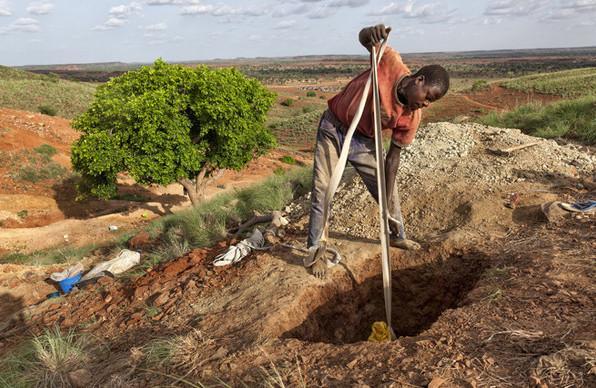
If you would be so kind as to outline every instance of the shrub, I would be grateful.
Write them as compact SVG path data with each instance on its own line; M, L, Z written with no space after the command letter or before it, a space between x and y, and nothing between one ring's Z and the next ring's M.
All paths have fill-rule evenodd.
M316 92L314 91L307 91L306 96L309 97L316 97Z
M34 148L35 153L36 152L43 157L44 161L49 162L49 161L57 152L56 148L48 144L42 144L41 146Z
M291 98L285 98L280 104L283 106L290 107L294 104L294 100Z
M318 109L317 108L317 107L311 105L307 105L302 108L302 112L305 114L310 113Z
M19 349L13 352L6 358L0 361L0 385L10 387L63 387L70 386L69 373L85 367L89 360L89 356L86 351L87 343L86 339L72 332L62 333L57 327L53 329L46 329L45 333L34 338Z
M201 202L205 186L211 176L219 169L240 169L256 156L264 153L276 143L274 137L264 125L267 113L276 97L256 80L248 78L235 69L229 68L212 70L203 65L193 68L168 64L160 59L151 66L146 66L113 79L99 87L90 109L75 120L72 125L82 132L82 137L72 146L72 162L75 169L83 175L79 190L101 198L110 198L116 194L116 178L119 172L128 172L138 183L164 185L177 181L184 186L193 204Z
M296 159L291 156L287 155L284 156L279 159L284 163L292 165L295 165L296 163Z
M48 105L42 105L38 107L39 112L42 114L50 116L56 116L57 112L58 111L54 108Z
M477 80L472 84L471 89L473 91L479 91L484 90L489 88L489 83L485 80Z

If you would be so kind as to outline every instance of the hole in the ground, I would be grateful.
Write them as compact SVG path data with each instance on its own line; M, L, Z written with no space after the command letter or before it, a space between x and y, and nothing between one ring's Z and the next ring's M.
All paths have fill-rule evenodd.
M485 268L487 261L482 254L468 254L460 256L452 256L445 260L437 260L427 264L393 271L392 295L392 324L397 336L414 336L429 328L441 315L445 310L461 306L465 301L465 297L474 287ZM370 334L372 322L385 320L382 280L380 275L366 280L348 292L331 295L327 302L316 310L299 326L285 333L284 338L295 338L311 342L323 342L337 344L358 342L366 340Z

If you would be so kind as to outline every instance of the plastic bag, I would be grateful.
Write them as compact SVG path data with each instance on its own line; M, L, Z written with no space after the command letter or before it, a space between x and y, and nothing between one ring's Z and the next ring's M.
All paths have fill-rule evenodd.
M125 249L120 252L117 257L111 260L98 264L81 279L81 281L88 280L101 275L102 272L109 272L114 275L122 273L139 264L140 262L140 253Z

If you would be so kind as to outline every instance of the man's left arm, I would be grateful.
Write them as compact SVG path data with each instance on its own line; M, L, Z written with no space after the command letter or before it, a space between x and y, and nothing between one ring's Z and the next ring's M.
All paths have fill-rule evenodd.
M385 159L385 175L386 183L385 181L386 190L388 201L389 208L392 209L394 204L393 203L394 198L393 193L398 170L400 162L401 148L392 141Z

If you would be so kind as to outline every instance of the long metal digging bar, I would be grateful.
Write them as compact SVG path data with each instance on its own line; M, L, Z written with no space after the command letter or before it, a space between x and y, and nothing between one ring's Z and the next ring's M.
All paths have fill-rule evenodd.
M392 328L392 297L391 264L389 250L389 238L388 205L386 187L384 161L384 154L382 134L379 87L378 82L378 69L376 48L373 46L371 53L372 87L373 87L373 119L375 130L375 145L377 168L377 179L380 228L382 272L384 296L386 320L392 339L396 338Z

